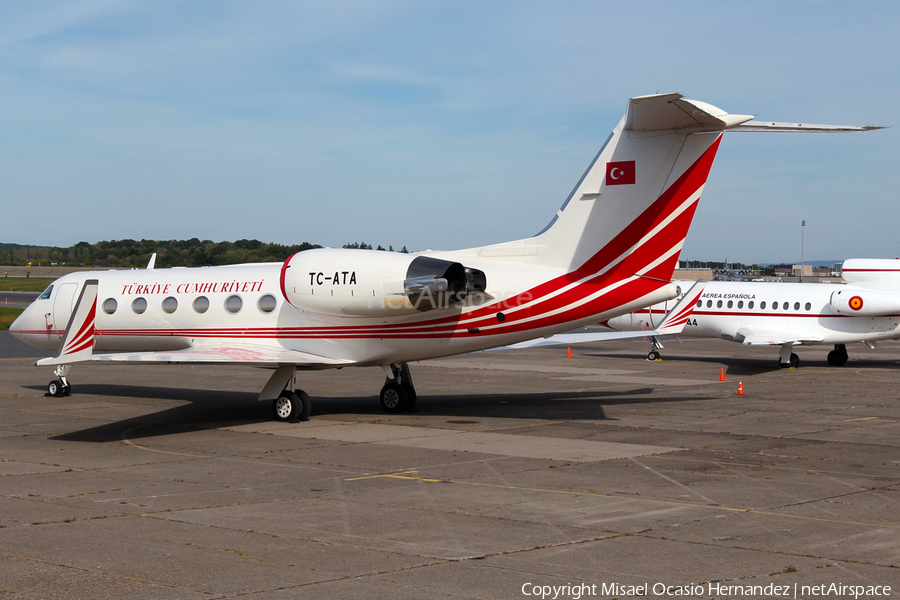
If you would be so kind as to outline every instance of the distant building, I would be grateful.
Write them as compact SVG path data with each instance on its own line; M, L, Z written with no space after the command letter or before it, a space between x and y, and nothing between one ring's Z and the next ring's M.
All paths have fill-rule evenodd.
M712 269L704 268L694 268L690 269L675 269L673 277L674 280L688 280L692 281L703 280L707 280L711 281L714 277Z
M795 277L813 277L813 266L809 264L798 265L794 264L796 265L792 265L791 273L790 274Z

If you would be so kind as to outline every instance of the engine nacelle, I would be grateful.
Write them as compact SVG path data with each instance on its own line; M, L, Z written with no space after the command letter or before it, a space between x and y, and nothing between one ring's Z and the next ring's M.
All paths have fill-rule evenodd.
M309 250L295 254L286 260L281 270L281 289L286 300L296 308L327 315L370 317L396 316L452 307L461 303L471 294L483 292L487 286L484 272L465 267L460 263L429 257L382 251L325 248Z
M881 289L900 289L900 259L849 259L844 261L842 268L842 277L848 283L862 287Z
M831 295L830 304L833 310L840 314L851 316L873 317L893 315L900 315L900 294L885 292L850 288L850 289L836 291Z

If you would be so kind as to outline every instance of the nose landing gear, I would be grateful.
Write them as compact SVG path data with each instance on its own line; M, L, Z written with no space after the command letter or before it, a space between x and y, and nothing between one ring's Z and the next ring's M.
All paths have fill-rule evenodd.
M67 380L67 376L71 370L71 365L57 365L53 372L57 379L50 382L47 387L48 393L50 396L57 397L67 396L71 395L72 387Z

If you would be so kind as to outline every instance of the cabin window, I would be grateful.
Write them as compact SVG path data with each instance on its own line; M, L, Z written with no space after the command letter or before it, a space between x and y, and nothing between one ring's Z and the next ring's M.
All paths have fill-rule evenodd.
M708 300L707 303L707 308L711 308L712 304L712 300Z
M702 307L702 300L698 300L696 305L698 308Z
M794 305L794 310L797 310L797 312L800 308L800 304L799 302L795 302Z
M40 295L39 299L49 299L52 293L53 287L54 287L52 284Z
M135 299L132 303L132 310L137 314L142 314L146 311L147 307L147 299L140 297Z
M743 301L739 301L737 305L738 309L742 309L743 307Z
M261 297L258 302L258 309L264 313L269 313L273 312L277 305L276 299L272 294L268 294Z
M748 308L751 309L755 308L754 307L754 301L750 301L748 304ZM764 306L763 307L764 309Z
M236 295L232 295L227 298L225 302L225 307L227 311L233 314L237 314L241 310L242 306L242 301L241 297Z
M202 314L206 312L209 309L210 303L207 297L203 296L198 296L193 302L193 308L197 313Z
M765 309L766 307L766 303L764 300L762 303L761 301L760 307L761 309Z
M789 304L788 302L784 302L782 307L784 311L789 309Z
M805 309L806 311L810 311L811 309L811 303L809 302L808 301L805 305Z
M718 300L717 303L717 308L722 308L723 303L722 300Z
M729 300L727 304L727 308L731 309L733 306L733 301Z
M777 301L772 303L772 310L776 310L778 309L778 305L779 303Z
M178 302L176 298L172 297L168 297L163 300L162 305L162 310L168 314L172 314L177 310Z
M113 298L108 298L103 302L102 306L102 310L106 313L111 315L115 313L117 309L117 301Z

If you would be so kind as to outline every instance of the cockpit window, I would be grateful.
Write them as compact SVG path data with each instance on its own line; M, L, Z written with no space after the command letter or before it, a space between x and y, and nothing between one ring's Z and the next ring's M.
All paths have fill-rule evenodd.
M53 287L55 287L51 284L40 296L39 299L49 299L52 293Z

